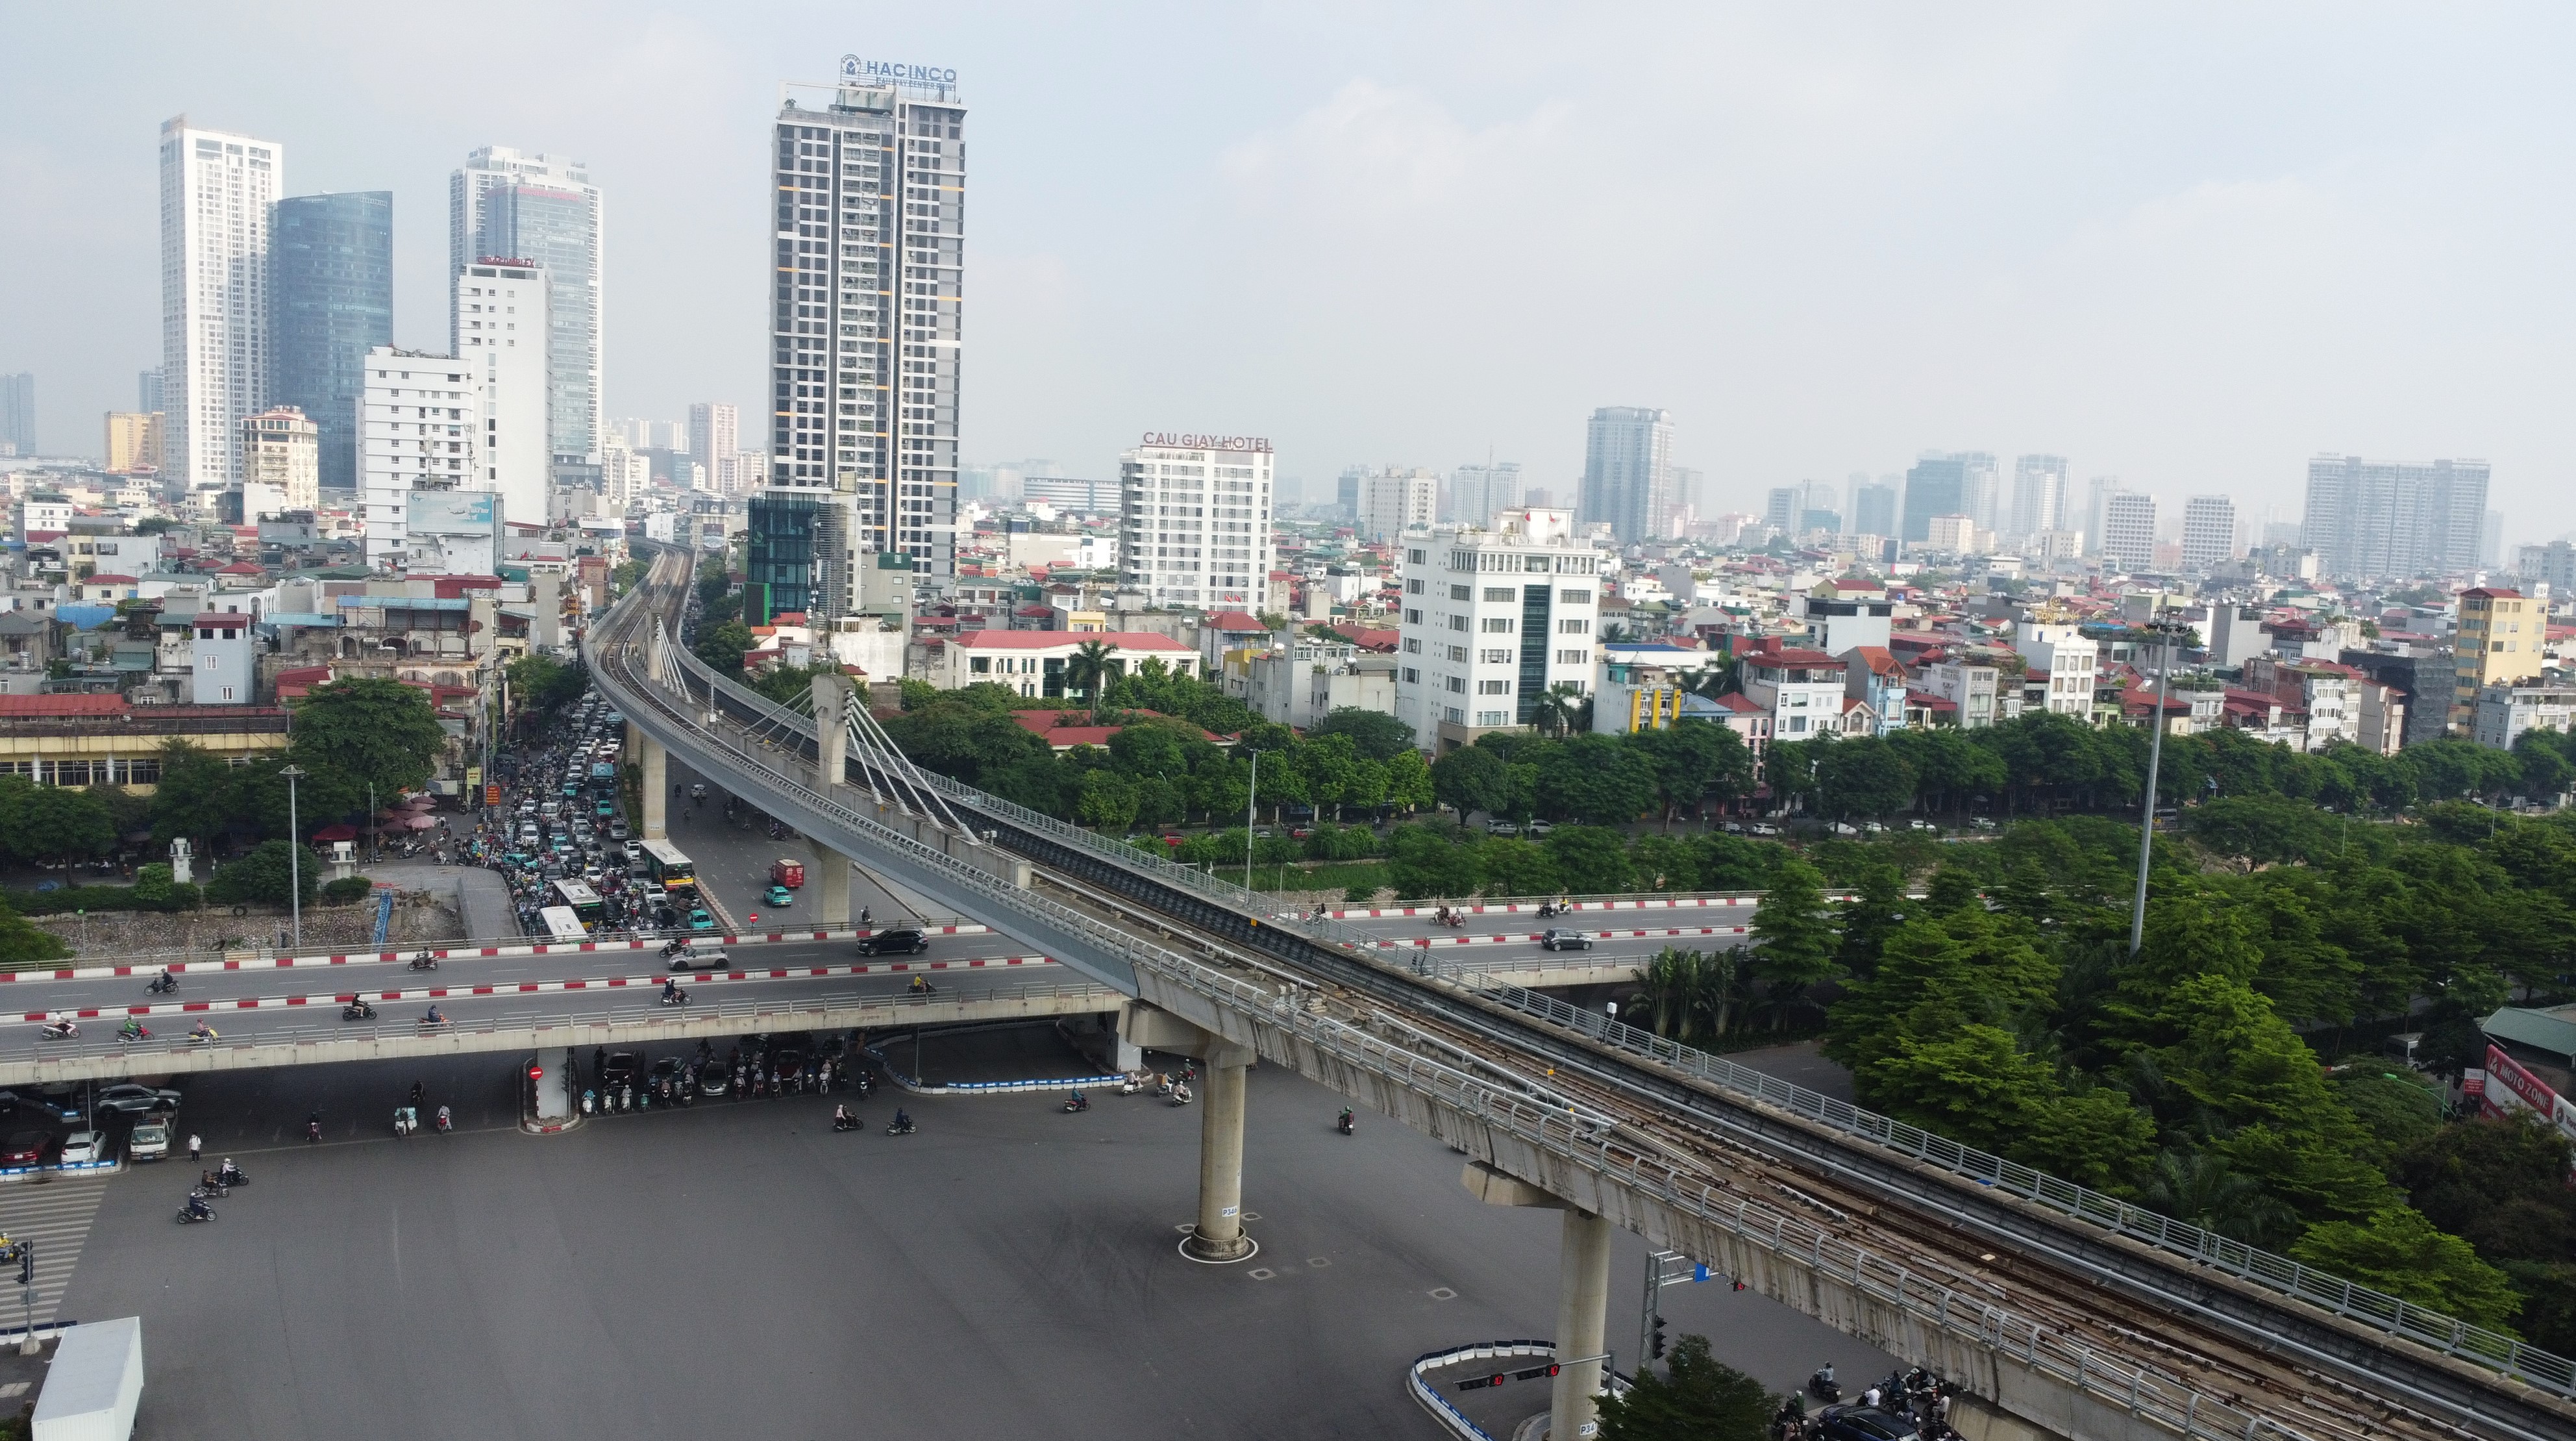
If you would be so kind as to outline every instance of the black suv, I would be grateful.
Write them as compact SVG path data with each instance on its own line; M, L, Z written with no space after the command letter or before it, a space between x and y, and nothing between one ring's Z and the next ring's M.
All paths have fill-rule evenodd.
M875 932L857 941L857 953L864 956L892 954L921 954L928 949L929 941L925 931L916 927L897 927Z

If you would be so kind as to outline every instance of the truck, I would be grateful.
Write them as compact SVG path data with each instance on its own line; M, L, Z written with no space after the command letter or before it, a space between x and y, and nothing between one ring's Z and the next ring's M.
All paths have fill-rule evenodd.
M770 881L774 884L794 888L803 886L805 877L804 862L794 858L781 858L773 862L768 872Z

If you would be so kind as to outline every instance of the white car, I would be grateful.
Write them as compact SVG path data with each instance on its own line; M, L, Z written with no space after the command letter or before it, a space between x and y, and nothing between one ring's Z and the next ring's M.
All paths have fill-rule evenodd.
M71 1133L65 1139L59 1161L64 1165L88 1164L103 1159L103 1138L100 1132L84 1130Z
M171 1142L171 1125L165 1120L147 1119L135 1125L129 1136L128 1152L130 1159L137 1161L165 1159L168 1154Z

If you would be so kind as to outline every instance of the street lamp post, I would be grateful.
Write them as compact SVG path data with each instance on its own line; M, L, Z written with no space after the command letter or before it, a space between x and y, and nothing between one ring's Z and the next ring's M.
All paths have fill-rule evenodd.
M2153 824L2159 778L2161 742L2166 726L2165 710L2175 647L2180 638L2189 632L2189 627L2178 622L2161 620L2148 622L2146 628L2162 641L2163 663L2159 671L2156 697L2152 705L2150 761L2143 804L2142 830L2128 953L2133 958L2141 948L2152 847Z
M1249 892L1255 888L1254 873L1254 838L1257 815L1257 792L1259 751L1253 750L1251 754L1251 777L1247 800L1246 869L1245 889Z
M290 789L290 896L294 943L299 949L301 944L300 915L300 824L297 808L296 781L309 773L298 767L290 764L278 773L288 781Z

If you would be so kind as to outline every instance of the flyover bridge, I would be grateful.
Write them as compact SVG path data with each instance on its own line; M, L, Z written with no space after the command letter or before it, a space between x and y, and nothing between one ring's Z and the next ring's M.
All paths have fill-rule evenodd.
M2576 1369L2565 1359L1618 1024L1343 923L1282 913L1261 897L919 770L893 749L845 685L818 684L812 719L716 677L669 636L687 601L688 557L664 551L649 576L584 639L594 681L628 719L645 772L648 836L658 820L667 754L794 826L815 845L1037 946L1100 985L1132 998L1121 1024L1136 1040L1209 1060L1196 1259L1221 1261L1251 1254L1240 1225L1241 1071L1256 1055L1304 1074L1468 1153L1468 1187L1489 1203L1549 1206L1565 1212L1559 1355L1601 1354L1608 1227L1618 1224L1964 1384L1993 1409L1991 1435L2258 1437L2576 1437ZM1560 1436L1586 1434L1598 1363L1568 1363L1553 1402Z

